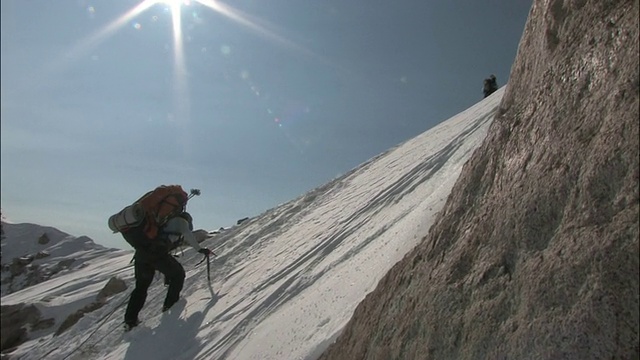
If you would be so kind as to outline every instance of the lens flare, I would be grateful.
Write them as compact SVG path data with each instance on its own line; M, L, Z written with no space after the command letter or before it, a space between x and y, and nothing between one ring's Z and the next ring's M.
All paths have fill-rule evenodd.
M173 108L168 118L185 130L180 136L185 138L187 126L190 121L190 103L188 79L184 50L184 36L182 28L182 12L184 8L194 4L198 4L219 14L237 24L268 40L301 54L325 62L322 58L273 31L273 26L260 19L250 16L230 6L215 0L143 0L135 6L93 33L83 38L66 52L59 57L48 63L39 71L32 74L26 85L36 87L46 77L70 66L73 61L83 58L90 58L94 61L98 61L98 57L92 53L95 48L113 35L119 30L128 27L140 31L149 29L137 17L154 6L159 5L163 6L166 13L171 14L173 55ZM194 8L185 19L196 24L204 21L197 11L202 11ZM229 56L232 52L231 46L224 44L220 48L220 53L224 56ZM239 75L242 80L251 83L249 71L242 69ZM252 93L259 98L263 94L257 86L250 84ZM91 6L85 9L92 18L96 13L96 9ZM283 118L275 118L275 123L282 127ZM149 21L158 22L158 15L152 15ZM206 52L208 48L202 47L201 52ZM167 46L168 51L172 46Z

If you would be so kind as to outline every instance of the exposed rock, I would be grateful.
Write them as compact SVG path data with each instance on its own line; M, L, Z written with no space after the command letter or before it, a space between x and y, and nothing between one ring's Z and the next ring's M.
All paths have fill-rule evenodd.
M12 329L11 331L3 332L1 349L0 349L3 353L8 352L8 353L14 350L18 346L28 340L27 331L25 328L21 327L20 328Z
M200 229L195 231L194 230L193 234L197 242L199 243L210 237L209 233L205 230Z
M9 270L11 274L12 277L14 277L24 273L26 266L29 262L25 262L20 260L20 258L14 258L12 262L9 266Z
M74 325L86 314L101 308L106 302L107 298L121 292L125 291L127 288L126 283L122 280L116 277L112 277L99 292L96 297L96 301L93 302L68 316L61 324L55 332L56 337ZM50 301L50 299L43 299L43 301Z
M1 340L0 349L3 352L8 349L15 347L27 340L27 331L24 326L28 323L35 323L40 317L40 312L34 305L25 306L24 302L16 305L4 305L0 306L0 323L2 336Z
M50 254L46 251L40 251L35 255L35 259L42 259L50 256Z
M227 230L223 227L220 227L219 229L211 231L208 232L209 236L213 236L222 233Z
M112 277L105 285L100 291L96 297L97 301L102 303L109 297L122 292L126 290L127 286L125 282L117 277Z
M104 302L93 302L88 305L82 308L68 316L62 323L56 331L54 335L57 336L61 334L72 326L76 324L85 314L96 310L100 308L104 305Z
M71 258L69 259L61 260L57 265L58 271L59 271L70 268L72 264L77 260L73 258Z
M47 329L55 325L55 319L53 318L49 318L47 319L39 320L31 327L31 331L35 331L40 330Z
M530 13L501 106L485 140L466 165L428 236L386 275L360 305L336 342L323 354L322 359L639 359L639 254L639 88L639 1L564 0L535 1Z
M49 294L49 295L44 296L40 301L42 302L49 303L55 299L58 296Z
M244 217L246 218L242 218L238 220L237 221L237 225L239 225L249 220L249 217Z
M96 244L87 236L74 237L55 228L26 223L16 224L9 224L2 222L3 230L8 239L3 239L2 251L4 256L2 265L0 294L4 296L50 279L63 272L77 270L89 264L91 259L101 257L104 253L112 250Z
M28 255L17 258L14 258L14 262L17 263L22 266L25 266L29 264L34 260L35 256L33 255Z
M2 271L9 271L9 276L3 276L2 280L3 288L3 296L26 287L38 284L49 279L61 271L69 268L77 260L72 258L59 261L57 264L43 267L41 264L34 264L32 260L45 258L49 256L48 252L42 251L34 255L29 255L18 258L14 258L11 264L3 266ZM15 283L15 279L20 279L19 283Z
M2 339L1 337L0 351L7 352L19 345L28 340L28 336L27 325L31 325L32 329L37 329L46 328L47 325L52 326L54 319L50 319L42 320L40 311L33 304L27 305L21 303L13 305L4 305L0 306L1 327Z
M51 241L46 233L44 233L39 237L38 242L39 244L44 245L49 243Z

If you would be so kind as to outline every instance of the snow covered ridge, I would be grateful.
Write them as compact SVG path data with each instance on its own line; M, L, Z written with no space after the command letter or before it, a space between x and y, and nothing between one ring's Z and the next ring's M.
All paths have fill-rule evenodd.
M102 305L103 301L94 302L90 305L80 301L64 310L59 311L52 317L40 303L49 303L52 298L47 296L36 298L27 295L22 301L15 303L5 301L7 295L18 292L27 292L33 288L38 295L44 288L57 288L55 280L69 274L79 278L86 274L86 269L95 261L109 260L112 256L131 253L116 249L109 249L95 243L89 238L85 236L78 237L72 236L55 228L27 223L14 224L2 221L1 255L2 327L2 350L13 347L29 338L32 333L45 334L62 331L72 325L83 313L91 311L91 307Z
M9 294L40 283L61 274L86 266L87 261L98 257L106 253L117 251L116 249L108 249L95 243L89 238L85 236L79 237L74 237L55 228L26 223L16 224L2 222L3 236L1 243L1 292L2 296Z
M13 305L12 314L20 313L15 307L23 304L22 317L36 313L40 319L12 329L11 335L21 340L2 348L13 359L203 359L315 359L342 330L358 304L375 286L388 270L421 241L444 204L465 162L483 140L503 93L503 88L490 97L428 131L376 157L329 183L203 241L202 245L212 249L219 255L210 262L211 282L207 280L207 263L197 265L203 257L190 248L178 258L187 272L180 301L165 314L160 311L167 290L159 276L150 288L145 306L140 314L142 325L123 335L122 326L125 305L134 284L130 252L110 252L92 260L82 269L67 272L45 282L2 297L3 306ZM103 291L109 282L114 283L115 290Z

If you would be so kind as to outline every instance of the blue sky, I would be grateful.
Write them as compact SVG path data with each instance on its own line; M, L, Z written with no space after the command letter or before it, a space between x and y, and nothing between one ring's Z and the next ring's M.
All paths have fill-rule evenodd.
M527 1L324 1L256 0L229 2L197 1L181 4L179 28L173 23L175 7L160 2L133 16L125 15L142 1L70 0L1 1L1 207L12 221L51 225L75 235L88 235L101 244L120 246L119 235L112 235L106 225L109 216L157 185L175 183L202 190L202 195L188 204L197 228L213 229L234 224L237 219L255 215L298 196L342 174L386 150L421 133L482 99L482 80L493 72L502 86L507 80L531 3Z

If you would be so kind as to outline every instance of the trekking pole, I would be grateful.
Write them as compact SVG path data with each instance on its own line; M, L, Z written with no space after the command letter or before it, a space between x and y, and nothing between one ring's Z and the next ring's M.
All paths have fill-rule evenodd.
M208 283L212 282L211 281L210 276L210 258L208 254L207 253L206 259L207 257L207 269Z

